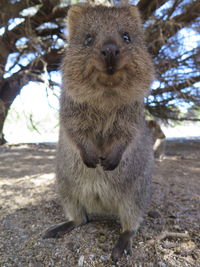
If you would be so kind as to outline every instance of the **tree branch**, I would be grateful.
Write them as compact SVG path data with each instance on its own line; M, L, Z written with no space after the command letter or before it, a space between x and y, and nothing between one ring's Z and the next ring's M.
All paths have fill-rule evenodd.
M28 0L23 0L16 2L13 3L7 0L1 0L0 7L1 12L0 13L0 27L7 26L8 22L11 18L20 17L19 14L21 11L32 6L34 6L40 4L41 4L41 0L32 0L26 1Z
M165 88L152 90L152 95L154 96L162 94L167 92L171 92L175 91L173 92L180 91L182 89L187 88L185 87L191 86L195 83L200 81L200 76L196 76L196 77L189 78L185 80L185 82L166 87Z
M140 0L137 6L138 6L139 9L142 14L142 17L145 22L153 13L153 12L166 2L167 1L161 0Z
M198 18L200 13L200 6L199 1L195 1L185 7L185 11L178 15L170 19L160 22L159 20L158 22L151 25L146 29L147 35L147 41L149 44L149 49L152 55L155 56L157 55L161 47L166 44L169 38L175 35L178 31L184 27L188 26Z
M43 56L34 60L26 66L21 68L18 72L14 73L11 77L4 79L0 81L0 87L1 89L0 94L0 98L5 104L7 109L11 105L16 96L18 95L21 90L21 88L27 84L28 82L33 81L44 82L44 80L41 76L41 73L45 72L45 68L47 65L47 71L53 71L58 70L62 56L62 52L64 52L60 49L52 49L50 52Z
M50 0L45 0L44 2L43 0L43 4L41 7L35 15L31 17L26 17L24 22L21 23L11 30L9 32L8 30L2 35L4 36L0 36L0 43L4 44L4 49L0 49L0 61L6 60L10 52L16 51L14 50L16 41L22 37L33 38L34 35L37 36L37 32L36 28L42 24L46 22L53 22L54 19L65 17L69 8L70 7L56 7L55 3L59 2L59 0L54 0L54 3Z

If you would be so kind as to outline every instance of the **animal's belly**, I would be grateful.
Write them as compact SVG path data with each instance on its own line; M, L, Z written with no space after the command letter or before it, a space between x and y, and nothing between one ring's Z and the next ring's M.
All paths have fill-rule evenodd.
M116 201L114 196L114 192L111 190L109 182L110 177L108 175L99 165L98 167L94 169L90 169L86 167L84 167L84 171L80 177L79 178L80 180L78 184L77 192L79 192L77 196L80 202L84 207L86 209L87 213L105 214L109 213L110 214L117 215Z

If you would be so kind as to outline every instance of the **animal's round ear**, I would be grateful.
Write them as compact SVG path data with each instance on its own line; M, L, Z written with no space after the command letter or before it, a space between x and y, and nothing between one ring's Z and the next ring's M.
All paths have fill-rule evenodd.
M67 18L68 24L72 24L71 23L73 24L79 17L82 14L84 7L83 5L72 5L69 10L68 13Z
M130 12L133 17L137 22L138 24L142 24L140 13L138 7L134 5L130 5L129 8Z
M147 123L150 128L152 128L156 127L156 121L152 120L148 120Z
M75 28L79 27L80 21L80 19L86 9L87 5L88 4L78 4L76 5L72 5L69 10L67 16L67 25L69 33L69 40L73 34Z

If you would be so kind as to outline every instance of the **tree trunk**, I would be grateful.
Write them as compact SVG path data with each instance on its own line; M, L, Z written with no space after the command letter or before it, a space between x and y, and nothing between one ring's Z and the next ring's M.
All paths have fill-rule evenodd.
M4 125L8 112L9 109L14 100L19 93L24 84L24 81L19 74L15 74L14 75L6 79L2 79L0 82L0 145L4 144L6 143L6 139L4 137L3 131Z
M5 104L0 98L0 145L5 144L6 142L5 137L4 139L3 129L4 123L8 112L8 108L7 110Z

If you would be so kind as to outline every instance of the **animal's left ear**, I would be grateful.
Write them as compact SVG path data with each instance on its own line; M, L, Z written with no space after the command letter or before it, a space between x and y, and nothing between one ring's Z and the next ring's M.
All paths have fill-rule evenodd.
M149 120L151 121L147 121L148 126L151 128L157 127L156 126L156 122L153 120Z
M67 23L69 34L69 40L70 40L74 33L76 29L77 28L78 28L80 24L80 20L82 16L83 17L86 10L87 10L88 4L82 3L81 4L73 5L70 8L67 15Z
M137 7L138 6L132 5L130 5L129 8L131 14L138 24L139 25L141 25L142 24L141 17L139 10Z

